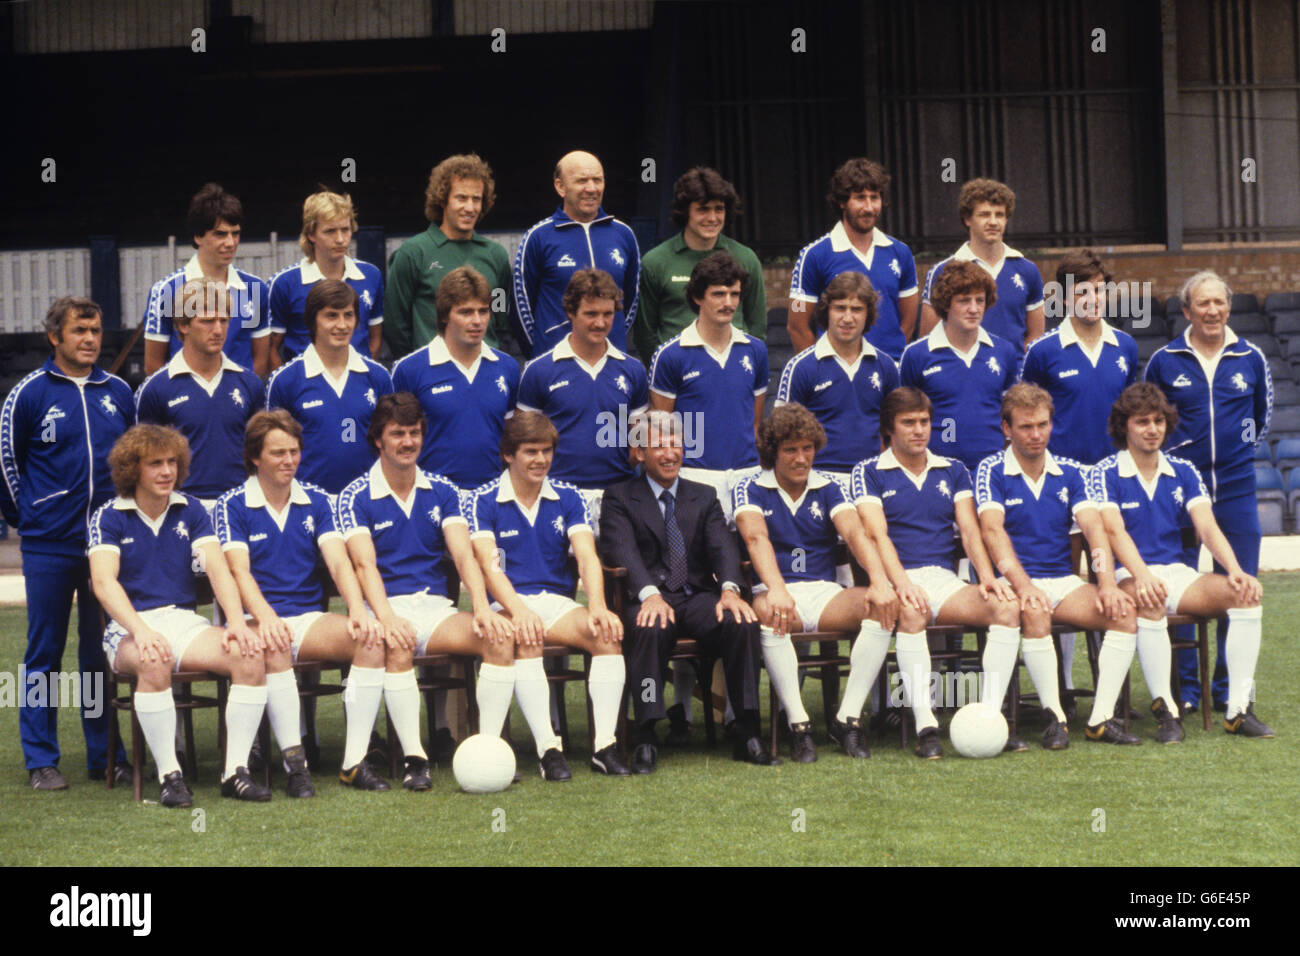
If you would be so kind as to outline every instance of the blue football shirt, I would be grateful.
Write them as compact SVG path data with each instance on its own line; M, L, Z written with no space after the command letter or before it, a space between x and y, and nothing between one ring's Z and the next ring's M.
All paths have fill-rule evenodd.
M251 339L269 336L271 330L268 321L268 285L259 278L236 268L231 264L225 282L232 299L232 315L223 352L235 362L247 369L253 368ZM159 280L151 287L144 316L145 338L151 341L168 342L168 357L178 354L183 344L173 325L174 300L186 281L203 277L196 254L182 268Z
M311 343L311 335L304 322L305 302L312 286L324 278L317 264L305 259L276 273L269 282L268 304L269 310L269 331L284 335L283 349L290 358L302 354ZM359 313L351 344L359 353L369 356L369 336L371 327L383 324L383 280L379 269L371 263L345 256L343 280L358 293Z
M545 479L532 509L525 509L518 499L507 470L496 479L478 488L466 502L471 539L493 541L501 559L501 569L518 595L529 595L547 592L574 597L576 580L568 564L570 536L580 532L593 533L581 491L567 482Z
M997 301L985 313L982 324L989 332L1010 342L1019 357L1024 351L1028 311L1044 305L1044 294L1042 277L1036 265L1019 251L1004 245L1004 257L996 266L976 257L967 241L954 254L936 264L927 275L923 297L925 304L931 304L931 296L935 283L948 263L955 261L975 261L994 278L997 291Z
M937 566L955 570L954 553L955 502L973 496L969 472L960 461L941 457L928 450L924 473L916 476L900 464L889 447L880 455L859 463L853 470L851 484L854 503L870 502L879 505L884 512L888 526L888 535L905 570L929 566Z
M1127 531L1136 546L1143 561L1148 565L1179 563L1183 560L1182 527L1189 523L1190 508L1199 501L1211 501L1196 468L1185 460L1159 453L1159 463L1154 482L1149 485L1142 479L1131 453L1125 449L1098 463L1089 475L1089 492L1102 508L1119 508Z
M103 504L93 515L89 523L87 556L103 550L119 554L118 580L137 612L170 606L193 609L198 602L192 560L206 543L217 541L208 513L200 501L187 494L172 492L166 509L156 522L147 518L132 498L116 497Z
M976 474L975 491L978 512L993 509L1004 512L1004 526L1021 566L1030 577L1061 577L1073 573L1069 536L1077 513L1083 509L1097 507L1086 491L1086 468L1073 460L1046 454L1043 473L1036 483L1028 478L1013 450L1009 448L982 461Z
M759 513L763 516L782 578L788 583L798 581L836 581L835 551L838 535L833 520L835 514L844 509L852 509L838 482L829 476L815 471L810 472L804 492L798 499L792 499L780 486L773 471L765 470L758 475L743 478L733 490L734 515L748 512Z

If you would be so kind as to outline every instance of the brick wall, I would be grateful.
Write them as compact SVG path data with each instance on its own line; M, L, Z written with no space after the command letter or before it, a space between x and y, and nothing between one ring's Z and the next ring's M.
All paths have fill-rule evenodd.
M1153 282L1153 297L1160 302L1177 293L1186 277L1202 269L1213 269L1224 277L1234 292L1255 294L1261 303L1269 292L1300 292L1300 243L1249 245L1197 244L1180 253L1169 253L1162 247L1123 247L1101 254L1118 282ZM764 268L768 307L788 307L791 266L770 266ZM1056 263L1067 250L1063 248L1032 252L1030 257L1038 266L1046 282L1054 278ZM924 255L917 258L917 271L922 283L927 272L942 256Z

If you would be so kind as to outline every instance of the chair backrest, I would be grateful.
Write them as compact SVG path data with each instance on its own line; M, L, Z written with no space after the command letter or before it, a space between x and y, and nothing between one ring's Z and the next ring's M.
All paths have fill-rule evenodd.
M1285 506L1282 500L1259 500L1257 507L1257 512L1261 529L1262 535L1279 535L1284 534L1285 520Z
M1254 450L1254 460L1257 462L1263 462L1271 465L1273 462L1272 452L1270 447L1266 441L1261 441L1256 444Z
M1231 296L1230 307L1230 312L1234 314L1239 313L1256 313L1260 311L1257 298L1254 294L1248 293L1235 293Z
M1274 316L1273 327L1273 334L1283 339L1300 335L1300 310L1281 312Z
M1289 293L1270 293L1266 295L1264 302L1264 311L1271 314L1275 314L1280 311L1289 310L1300 312L1300 293L1291 292Z
M1254 342L1256 336L1270 334L1272 325L1267 316L1260 313L1253 312L1239 314L1233 313L1230 318L1229 324L1238 334L1248 337Z
M1270 465L1257 463L1255 467L1257 489L1261 491L1266 490L1282 490L1283 486L1282 477L1278 469Z

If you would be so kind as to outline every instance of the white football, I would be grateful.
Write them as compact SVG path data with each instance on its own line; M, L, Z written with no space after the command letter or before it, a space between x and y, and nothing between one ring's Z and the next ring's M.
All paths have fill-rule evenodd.
M460 743L454 754L452 764L453 775L461 788L468 793L488 793L502 791L511 785L516 769L515 755L510 745L502 737L480 733L469 737Z
M988 758L1001 753L1007 741L1009 732L1007 723L1001 711L987 707L981 703L970 703L960 708L954 716L949 727L949 735L954 748L963 756L971 758Z

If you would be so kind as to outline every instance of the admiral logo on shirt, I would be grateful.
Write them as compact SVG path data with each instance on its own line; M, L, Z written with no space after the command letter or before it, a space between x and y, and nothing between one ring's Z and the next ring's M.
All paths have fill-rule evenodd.
M1235 373L1231 378L1231 384L1240 391L1247 391L1249 386L1241 373Z
M48 421L66 417L66 415L56 403L50 407L45 414L43 421Z
M268 535L263 532L259 533L256 533L250 536L250 542L256 542L261 541L267 539Z
M814 392L819 392L831 386L833 383L830 379L817 384L814 388Z
M1129 502L1125 502L1121 503L1121 509L1124 510L1132 509L1140 507L1140 502L1133 501Z
M621 267L625 265L625 260L621 252L617 249L613 249L610 253L611 260Z
M884 492L881 497L883 501L883 499L896 495L896 489L889 489Z
M1020 505L1023 503L1023 499L1019 498L1010 498L1005 500L1005 505L1008 507ZM945 491L941 486L940 491Z
M431 387L430 394L436 395L454 390L454 386L450 384ZM366 394L369 399L373 394L373 390L371 390ZM373 399L370 403L374 404Z
M938 373L941 369L941 365L935 365L924 369L922 373L923 377Z
M699 376L702 373L698 370L693 370L693 371L686 373L682 378L683 383L691 380Z
M1179 374L1172 383L1172 387L1181 388L1189 387L1193 384L1186 374Z
M989 369L995 374L1001 374L1002 370L995 356L990 356L986 364Z
M244 405L244 398L241 392L236 388L231 391L230 396L236 405L243 407Z
M390 520L380 522L374 526L374 531L380 531L392 526L393 522Z
M557 262L557 267L576 267L576 262L570 255L566 253Z
M519 533L518 529L508 529L502 531L498 537L504 538L513 537L518 535Z
M1081 373L1079 369L1067 369L1059 372L1058 377L1059 379L1063 379L1076 376Z
M189 395L183 395L168 401L167 406L170 408L189 400Z
M548 386L548 393L569 385L571 383L566 378L561 380Z
M440 263L440 261L435 259L429 265L426 270L427 271L435 269L441 270L443 268Z
M302 408L305 412L305 410L321 406L325 403L322 399L308 401L303 403Z
M101 398L100 403L101 407L110 415L116 415L118 411L117 407L109 395L105 395Z

